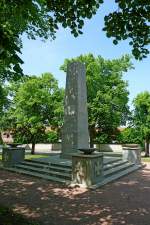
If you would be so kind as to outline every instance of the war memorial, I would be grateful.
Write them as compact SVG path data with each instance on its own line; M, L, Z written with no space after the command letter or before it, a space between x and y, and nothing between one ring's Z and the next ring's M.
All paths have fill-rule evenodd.
M24 149L16 146L10 146L3 148L2 158L3 164L1 168L14 172L20 173L62 183L73 186L76 185L89 188L96 188L115 180L136 170L142 167L140 155L140 149L136 146L124 146L121 155L109 155L102 151L100 152L93 148L89 147L88 119L87 102L86 73L85 65L78 62L69 63L67 70L66 83L64 106L64 123L62 131L62 152L59 154L40 159L28 160L24 160L25 153Z

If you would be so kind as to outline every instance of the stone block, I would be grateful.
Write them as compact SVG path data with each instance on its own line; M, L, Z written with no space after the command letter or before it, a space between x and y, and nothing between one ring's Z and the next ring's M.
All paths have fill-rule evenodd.
M101 153L93 154L89 155L83 154L73 154L72 157L72 184L74 184L78 185L82 187L90 187L90 186L99 182L100 182L103 176L103 154Z
M2 150L2 160L3 166L9 167L13 166L18 163L24 160L25 156L25 148L21 148L21 147L14 148L4 147Z
M137 165L141 164L141 149L138 147L128 147L124 146L126 147L123 146L123 160L128 160L128 161L133 163Z

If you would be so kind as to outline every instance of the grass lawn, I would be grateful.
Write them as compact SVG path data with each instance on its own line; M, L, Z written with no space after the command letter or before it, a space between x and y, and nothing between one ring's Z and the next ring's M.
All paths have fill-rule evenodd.
M38 158L47 157L49 155L43 154L38 154L32 155L30 154L26 154L25 157L25 159L31 159ZM0 160L2 160L2 155L0 153Z
M38 223L34 222L32 222L23 217L22 215L15 213L10 209L6 207L0 205L0 224L5 225L39 225Z
M33 155L29 154L26 154L25 157L25 159L34 159L39 158L48 157L48 155L44 154L37 154Z
M142 157L142 162L150 162L150 157Z

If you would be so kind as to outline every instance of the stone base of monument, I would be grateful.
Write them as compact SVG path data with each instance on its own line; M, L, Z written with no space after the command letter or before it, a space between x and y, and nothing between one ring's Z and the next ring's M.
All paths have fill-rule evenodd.
M18 163L23 161L25 158L25 148L17 147L4 147L2 150L2 160L3 166L10 167L11 167Z
M37 159L27 160L17 163L13 166L8 166L10 167L0 165L0 169L4 169L5 170L23 174L25 175L32 176L48 180L62 183L73 187L77 186L82 187L93 189L100 187L115 180L141 168L142 168L142 164L136 164L115 156L113 157L104 156L95 153L88 155L81 153L80 154L74 153L73 160L73 166L72 164L72 160L62 159L57 155Z
M128 146L123 146L123 154L122 156L124 161L127 160L132 163L137 164L135 165L140 165L141 163L141 149L137 146L132 146L128 145L130 146L126 145Z
M61 153L60 156L61 159L71 160L72 158L72 154L73 156L74 152L70 152L68 153L64 154L66 153Z
M103 155L102 153L88 154L78 153L80 154L73 154L72 157L72 184L70 185L78 185L81 187L90 187L95 184L101 181L103 176Z

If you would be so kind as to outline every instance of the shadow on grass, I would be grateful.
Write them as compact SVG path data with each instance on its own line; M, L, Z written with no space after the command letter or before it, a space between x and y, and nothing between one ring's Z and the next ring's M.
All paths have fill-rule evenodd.
M126 177L121 179L114 183L107 185L102 188L94 190L90 190L75 188L69 188L63 185L38 179L1 171L0 184L0 192L1 194L0 203L6 206L13 207L14 211L36 220L43 225L119 225L123 224L128 225L148 225L150 220L150 203L149 199L150 193L150 167L145 167L144 169L133 173Z

